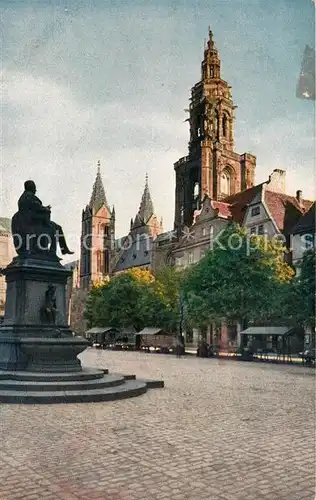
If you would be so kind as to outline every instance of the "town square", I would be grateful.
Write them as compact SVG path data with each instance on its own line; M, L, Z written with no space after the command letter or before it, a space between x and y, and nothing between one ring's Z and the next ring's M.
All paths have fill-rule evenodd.
M26 3L4 1L0 7L4 22L3 53L2 147L0 181L0 500L315 500L315 392L316 343L315 322L315 97L315 3L280 0L234 2L234 7L221 0L186 2L108 3L67 1L40 3L33 0Z
M314 437L315 431L313 370L299 366L244 363L187 356L179 359L167 355L112 351L101 351L91 348L81 356L86 365L107 368L111 371L136 373L143 378L164 378L166 388L149 392L143 396L110 403L55 405L1 405L1 448L0 453L1 499L90 500L214 500L314 500Z

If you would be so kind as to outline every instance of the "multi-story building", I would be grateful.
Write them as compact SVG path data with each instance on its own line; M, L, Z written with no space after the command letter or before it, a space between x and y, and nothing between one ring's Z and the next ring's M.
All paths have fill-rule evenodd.
M0 270L8 265L16 254L13 244L13 241L11 231L11 219L3 217L0 217ZM0 274L0 318L4 316L4 311L6 292L6 286L5 277Z

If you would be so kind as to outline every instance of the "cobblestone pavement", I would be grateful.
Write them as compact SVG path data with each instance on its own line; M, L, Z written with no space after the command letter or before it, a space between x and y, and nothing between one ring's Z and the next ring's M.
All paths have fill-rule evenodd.
M166 355L125 352L111 352L89 349L81 356L87 366L107 367L112 371L124 373L136 373L139 378L165 378L166 389L155 389L140 397L109 403L59 405L1 405L0 410L0 500L98 500L314 500L315 379L313 369L296 366L281 366L245 363L228 360L200 359L192 356L179 359Z

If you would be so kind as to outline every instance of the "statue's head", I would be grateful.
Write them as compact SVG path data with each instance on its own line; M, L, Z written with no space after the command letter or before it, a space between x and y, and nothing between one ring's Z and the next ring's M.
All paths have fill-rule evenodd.
M36 187L35 182L31 180L27 180L26 182L25 180L24 187L25 191L31 192L31 193L35 194L36 192Z

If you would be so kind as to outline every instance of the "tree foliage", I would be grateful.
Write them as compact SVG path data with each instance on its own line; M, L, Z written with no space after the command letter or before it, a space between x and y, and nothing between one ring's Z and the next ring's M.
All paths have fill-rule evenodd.
M197 326L202 326L223 318L239 321L262 320L270 319L279 315L279 306L285 285L290 281L294 273L292 269L284 262L284 249L281 243L277 241L269 241L262 237L249 237L246 230L232 223L220 236L220 238L213 242L213 247L199 263L189 268L184 285L186 300L188 307L188 313Z
M284 297L284 310L286 315L291 319L292 323L310 328L315 332L315 278L316 274L315 267L315 249L311 249L306 251L303 257L299 275L294 278L287 288L287 292Z
M155 326L171 330L175 327L176 321L176 308L175 303L177 299L176 286L170 287L171 281L171 271L166 272L160 278L156 279L150 271L134 268L122 273L114 276L108 281L100 283L91 290L88 300L85 315L88 321L89 326L112 326L118 328L134 326L137 331L147 326Z

